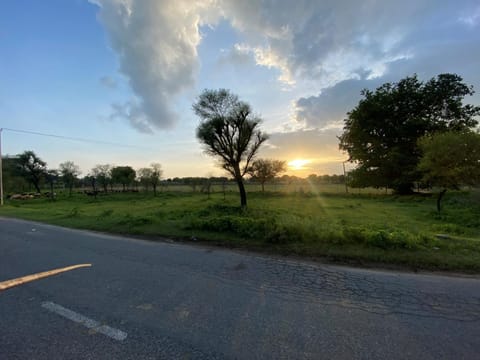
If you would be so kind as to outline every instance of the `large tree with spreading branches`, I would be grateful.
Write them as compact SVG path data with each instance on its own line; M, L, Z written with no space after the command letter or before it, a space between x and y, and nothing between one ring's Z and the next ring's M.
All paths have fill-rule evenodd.
M193 105L193 110L201 120L197 130L197 137L204 146L205 151L216 158L222 168L232 175L238 185L242 207L247 207L247 198L244 183L244 178L261 145L267 140L268 136L259 129L261 119L252 112L251 106L247 103L239 100L238 96L225 89L217 90L204 90Z
M478 123L476 118L480 113L480 107L462 103L464 98L473 94L473 88L464 83L462 78L455 74L441 74L425 82L420 81L416 75L405 78L396 83L387 83L373 91L366 89L362 91L363 98L353 110L349 112L345 121L343 133L340 137L340 148L348 153L349 160L357 164L357 169L350 174L357 186L386 186L401 194L412 192L414 182L421 180L421 174L417 167L420 157L418 138L438 132L453 131L462 131L475 127Z

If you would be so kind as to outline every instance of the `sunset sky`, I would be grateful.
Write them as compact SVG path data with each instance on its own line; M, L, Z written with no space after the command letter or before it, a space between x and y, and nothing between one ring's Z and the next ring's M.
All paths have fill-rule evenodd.
M338 139L346 113L359 101L361 88L374 89L386 81L396 81L415 72L423 81L443 72L453 72L462 76L464 81L480 92L480 2L476 0L355 1L339 0L316 1L182 0L7 0L2 2L0 17L0 127L95 140L86 142L7 131L2 133L2 153L13 155L28 149L35 151L52 169L68 159L80 165L84 176L96 164L130 165L137 169L153 162L162 163L165 177L223 175L213 159L204 154L194 134L198 121L190 107L204 88L227 88L249 103L263 119L263 129L272 136L259 155L293 162L288 174L299 175L342 173L342 162L347 157L338 150ZM480 106L480 97L478 93L466 101Z

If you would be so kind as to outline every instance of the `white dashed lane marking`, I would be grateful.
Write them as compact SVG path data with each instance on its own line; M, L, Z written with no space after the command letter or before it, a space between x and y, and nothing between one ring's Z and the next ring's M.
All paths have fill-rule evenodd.
M120 341L124 341L127 337L127 333L122 331L100 323L94 320L68 309L60 305L47 301L49 302L43 302L41 306L46 309L70 320L80 324L99 333L101 333L111 338Z

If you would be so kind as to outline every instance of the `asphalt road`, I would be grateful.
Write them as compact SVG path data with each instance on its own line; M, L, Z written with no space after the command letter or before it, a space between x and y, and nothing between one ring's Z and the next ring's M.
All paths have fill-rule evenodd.
M81 263L91 263L92 267L78 269L0 292L0 359L307 359L480 359L480 279L375 271L323 265L199 246L145 241L72 230L30 222L0 218L0 282L30 274Z

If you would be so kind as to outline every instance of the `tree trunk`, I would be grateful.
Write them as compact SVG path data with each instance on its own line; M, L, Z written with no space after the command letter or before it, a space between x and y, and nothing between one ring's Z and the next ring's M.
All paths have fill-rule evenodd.
M404 183L402 184L397 184L393 186L392 186L394 190L395 194L400 195L410 195L414 193L413 188L413 183Z
M33 184L38 194L39 193L41 192L39 186L39 181L37 179L33 179Z
M54 195L53 190L54 190L53 186L53 182L54 181L50 182L50 197L53 202L54 199Z
M239 189L241 202L241 207L246 209L247 205L247 199L245 187L243 182L243 178L241 175L239 164L234 165L234 170L235 180L237 183Z
M71 198L72 194L72 191L73 185L70 185L69 188L69 195Z
M437 211L440 212L441 210L441 201L447 190L448 189L445 189L441 191L438 196L437 201Z
M241 206L242 208L246 208L247 206L247 200L245 187L243 181L244 180L240 177L236 178L236 180L239 189L241 202Z
M264 193L264 182L261 182L262 188L262 193Z
M157 187L156 184L153 184L153 192L155 197L157 195L156 188Z

